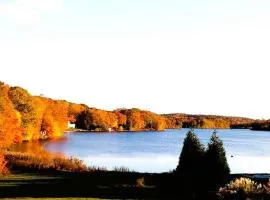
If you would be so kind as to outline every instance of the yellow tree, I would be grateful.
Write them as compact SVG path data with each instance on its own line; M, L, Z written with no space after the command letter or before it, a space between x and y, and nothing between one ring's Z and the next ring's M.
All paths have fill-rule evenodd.
M127 123L128 121L129 130L133 131L142 130L145 128L145 122L142 115L141 116L141 112L137 109L132 109L128 112Z
M64 132L67 128L68 116L68 109L69 105L68 102L64 101L56 101L49 99L47 99L47 105L43 115L42 123L41 124L41 129L42 137L53 138L62 136Z
M9 145L16 140L20 140L21 135L20 122L20 117L18 113L13 107L13 106L11 102L8 97L8 93L9 87L5 85L1 85L0 88L0 147L5 147Z
M117 116L118 126L118 130L120 130L120 131L124 129L125 127L126 129L127 119L126 115L125 115L120 112L116 110L117 111L112 112Z
M8 93L9 97L13 104L15 109L20 113L21 119L21 128L22 126L24 140L31 140L33 135L34 134L37 121L36 110L32 96L25 89L18 87L11 87Z
M159 131L163 131L166 127L166 122L164 117L156 115L153 120L153 129Z
M68 116L69 120L74 121L75 121L79 114L80 114L88 108L86 105L80 104L69 103L68 112Z
M111 129L116 129L118 126L118 122L117 115L114 113L107 111L96 109L91 109L92 120L93 128L94 126L97 130L106 131L107 131Z
M14 142L19 142L21 139L20 119L18 114L13 107L11 102L8 97L8 93L9 87L1 82L0 87L0 174L5 172L6 170L6 162L4 158L4 156L1 152L3 148L7 147Z

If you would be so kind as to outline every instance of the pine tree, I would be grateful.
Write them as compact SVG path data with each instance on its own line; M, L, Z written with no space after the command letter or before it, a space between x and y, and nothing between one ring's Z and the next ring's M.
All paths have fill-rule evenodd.
M227 162L225 150L222 142L219 138L216 132L215 130L212 135L205 154L204 164L205 162L205 176L206 174L205 180L206 180L208 184L207 183L208 190L215 190L226 183L228 179L230 173L230 169L228 164Z
M195 135L193 131L189 131L187 134L185 139L183 145L182 151L179 158L179 163L176 169L176 174L179 179L180 183L181 187L182 186L186 193L192 193L192 195L198 191L200 190L201 181L203 165L204 149L204 148L200 142L198 137Z

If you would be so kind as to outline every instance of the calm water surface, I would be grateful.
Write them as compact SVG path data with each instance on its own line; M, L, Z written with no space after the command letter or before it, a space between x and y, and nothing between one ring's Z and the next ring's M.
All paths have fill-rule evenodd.
M179 130L168 130L161 132L111 133L66 133L67 139L62 141L49 141L44 144L46 149L52 152L56 152L65 154L69 156L74 156L83 160L90 166L101 166L110 169L117 167L125 166L132 170L143 172L163 172L172 170L176 167L184 138L189 129L183 129ZM223 141L227 153L227 157L232 173L270 173L270 132L261 131L239 130L218 130L218 134ZM209 129L195 129L195 132L199 137L204 145L206 145L213 131Z

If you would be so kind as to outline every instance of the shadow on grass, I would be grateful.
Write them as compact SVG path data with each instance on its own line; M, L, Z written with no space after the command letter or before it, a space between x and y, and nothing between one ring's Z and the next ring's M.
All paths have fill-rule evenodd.
M172 175L168 173L162 174L154 174L130 172L114 172L110 171L84 172L61 172L49 171L37 172L26 170L21 170L19 171L14 171L12 176L8 176L0 179L0 197L10 197L8 198L17 197L92 197L96 198L119 199L133 198L148 199L154 199L163 198L164 190L161 190L159 182L161 178L167 178Z

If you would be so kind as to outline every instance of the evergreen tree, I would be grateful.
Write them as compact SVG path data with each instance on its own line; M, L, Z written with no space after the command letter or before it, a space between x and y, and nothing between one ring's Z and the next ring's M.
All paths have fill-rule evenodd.
M196 136L192 130L190 130L187 134L185 139L183 145L182 151L179 158L179 163L176 169L176 174L180 182L181 188L185 192L189 195L195 196L194 195L197 191L201 190L202 172L203 166L204 148L200 142L198 137Z
M227 162L225 150L222 142L217 135L216 130L212 135L205 154L205 160L204 158L205 168L205 175L206 175L205 179L208 184L207 183L208 190L215 190L224 185L227 181L230 173L230 169Z

